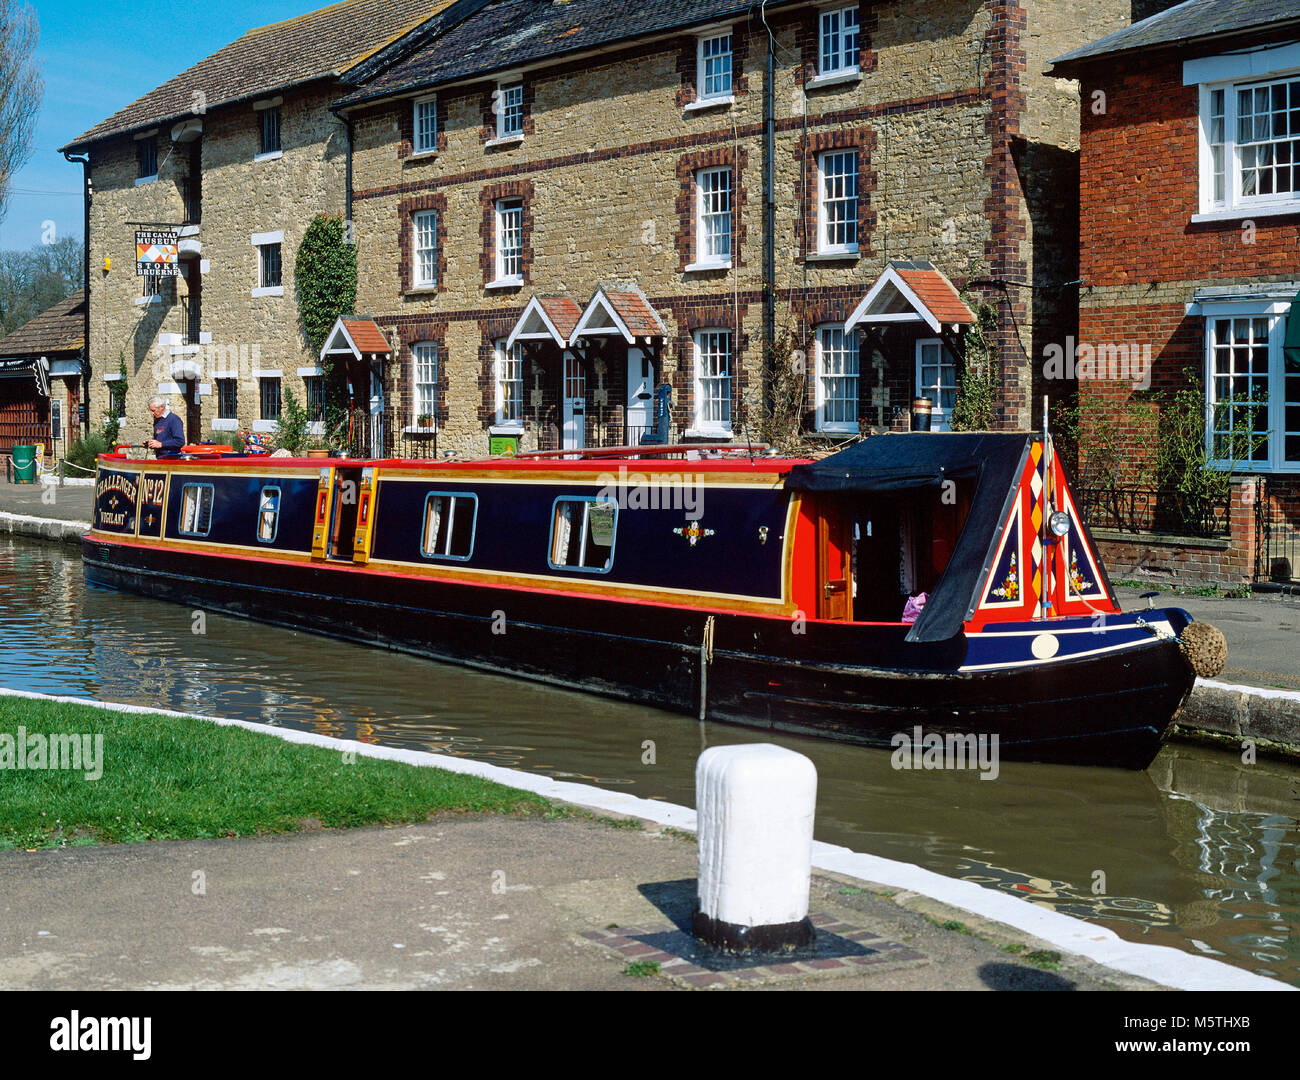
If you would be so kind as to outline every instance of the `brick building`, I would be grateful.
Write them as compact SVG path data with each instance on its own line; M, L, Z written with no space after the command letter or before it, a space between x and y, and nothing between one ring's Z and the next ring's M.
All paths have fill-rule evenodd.
M319 359L307 346L299 322L292 274L298 243L316 214L343 215L347 201L347 128L328 108L348 87L342 73L419 26L449 0L350 0L301 17L254 30L102 121L63 149L88 158L92 192L88 232L92 425L97 427L109 406L111 384L126 380L123 436L138 444L152 427L145 403L154 394L168 396L191 441L240 429L274 430L286 390L318 407L322 393ZM179 277L137 277L135 231L165 225L180 230Z
M439 450L486 452L489 433L518 435L524 448L634 443L652 420L651 392L657 384L674 388L671 436L706 440L756 437L770 383L765 341L806 374L803 429L835 440L875 427L901 426L917 392L951 407L958 369L954 356L972 313L955 295L965 286L994 306L1001 370L996 413L999 426L1035 425L1043 383L1028 358L1075 329L1077 96L1042 73L1050 57L1106 27L1127 24L1128 4L969 2L855 4L657 0L630 8L588 1L495 0L448 9L464 17L405 53L356 69L364 83L338 105L353 127L352 209L362 270L358 305L397 339L384 379L390 428L414 445L437 429ZM929 304L907 274L933 287Z
M1082 83L1080 238L1082 288L1077 341L1113 363L1124 351L1150 358L1148 380L1100 362L1080 383L1084 457L1094 457L1091 480L1116 492L1108 524L1142 533L1102 530L1112 567L1221 581L1292 577L1295 525L1300 519L1300 351L1286 351L1289 318L1295 345L1300 343L1300 316L1290 316L1300 285L1300 44L1300 10L1289 0L1190 0L1055 60L1054 72ZM1207 516L1200 507L1189 515L1177 492L1131 492L1169 434L1172 395L1191 387L1204 408L1207 453L1214 467L1234 473L1232 492L1196 537L1160 535L1188 531L1188 519ZM1117 452L1101 463L1099 448L1113 444Z

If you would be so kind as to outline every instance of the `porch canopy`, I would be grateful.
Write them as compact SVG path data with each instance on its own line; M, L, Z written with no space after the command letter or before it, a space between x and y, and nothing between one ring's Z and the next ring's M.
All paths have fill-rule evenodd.
M606 285L599 288L583 312L569 340L570 346L586 338L620 336L631 346L641 339L649 346L656 338L663 339L667 332L663 322L640 289L630 285Z
M936 498L944 480L973 479L975 483L968 515L944 572L906 640L914 642L947 640L957 634L980 600L977 591L995 552L1034 436L1028 433L893 433L874 436L813 464L795 466L787 476L786 487L793 491L890 497L930 491Z
M518 342L531 343L553 342L561 349L565 349L582 316L582 310L576 302L566 297L550 298L532 297L507 338L507 349L512 349Z
M974 324L975 317L946 276L927 261L890 261L849 317L845 326L846 333L858 329L867 329L875 325L901 323L921 323L940 336L955 334L963 327Z
M322 361L328 356L350 357L357 361L368 360L377 361L391 355L393 351L377 324L372 319L340 317L326 338L320 353Z

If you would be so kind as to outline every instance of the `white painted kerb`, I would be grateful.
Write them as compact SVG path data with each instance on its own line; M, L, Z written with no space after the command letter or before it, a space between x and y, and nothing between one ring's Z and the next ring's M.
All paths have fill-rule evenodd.
M745 928L776 926L801 922L807 916L817 778L814 764L805 756L771 743L709 747L698 757L695 776L699 847L699 900L702 913L715 920Z

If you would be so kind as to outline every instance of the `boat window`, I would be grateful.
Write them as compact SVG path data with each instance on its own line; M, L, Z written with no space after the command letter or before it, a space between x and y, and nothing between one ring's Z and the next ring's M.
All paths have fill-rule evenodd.
M425 557L464 560L469 559L472 553L476 526L477 496L434 492L426 497L422 542L422 552Z
M207 536L210 531L214 493L212 484L185 484L182 490L181 509L179 531L182 535Z
M257 540L264 543L271 543L275 541L278 530L278 519L281 497L281 489L277 487L264 487L261 492L259 507L257 531Z
M549 563L552 568L569 568L602 573L608 572L612 566L618 505L610 499L557 499L554 508Z

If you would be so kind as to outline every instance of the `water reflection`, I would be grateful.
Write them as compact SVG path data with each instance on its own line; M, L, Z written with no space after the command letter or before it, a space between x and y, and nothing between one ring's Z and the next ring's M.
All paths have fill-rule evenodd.
M208 613L203 634L189 609L84 586L79 560L60 548L9 539L0 542L0 685L180 709L312 730L324 735L456 755L686 804L693 802L693 767L702 746L771 740L808 754L819 771L818 838L979 882L1111 927L1122 936L1211 955L1300 984L1300 769L1267 761L1247 766L1231 755L1196 747L1170 746L1146 773L1005 763L996 782L972 772L893 771L889 753L712 724L619 702L563 691ZM646 764L645 741L654 742L653 764Z

